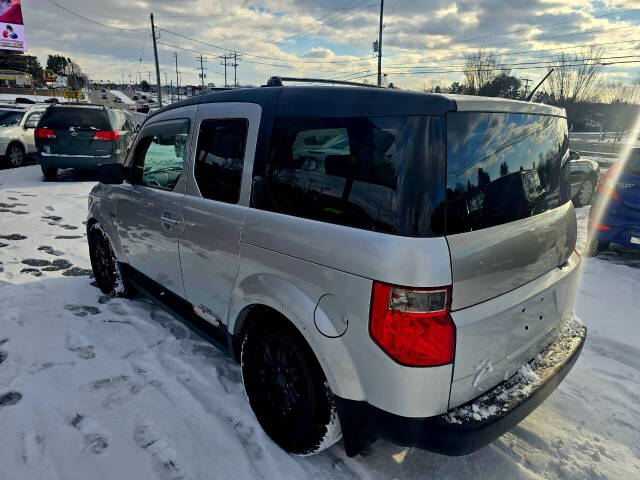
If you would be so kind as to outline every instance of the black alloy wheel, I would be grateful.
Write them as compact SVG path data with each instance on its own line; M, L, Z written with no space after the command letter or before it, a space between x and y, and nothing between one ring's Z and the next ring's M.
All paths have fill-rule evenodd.
M115 255L108 239L98 224L93 224L90 228L88 233L90 258L94 276L99 287L104 294L115 294L120 280L119 272Z
M242 372L248 398L258 420L268 435L279 445L288 452L302 455L316 453L329 446L340 438L339 429L334 427L337 417L330 392L323 373L308 345L297 331L283 322L276 322L276 325L260 326L250 329L245 338L242 348Z

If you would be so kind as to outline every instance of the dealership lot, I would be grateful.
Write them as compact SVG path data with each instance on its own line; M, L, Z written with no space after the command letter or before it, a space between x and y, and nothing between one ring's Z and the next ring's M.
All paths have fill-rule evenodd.
M59 183L44 183L38 166L0 171L0 444L0 478L99 478L103 471L106 478L203 478L215 471L218 478L398 478L428 475L433 478L634 478L640 473L640 415L636 407L640 397L640 351L635 322L640 306L640 271L637 253L617 248L598 258L583 258L583 272L575 312L590 327L588 341L577 365L557 391L525 421L491 445L465 458L449 458L419 450L402 448L380 441L355 458L347 458L340 443L316 457L300 458L286 455L268 439L255 419L244 396L239 367L192 333L175 319L144 299L129 300L105 297L92 283L84 225L88 193L95 183L95 177L64 172ZM585 247L588 207L578 210L579 248Z

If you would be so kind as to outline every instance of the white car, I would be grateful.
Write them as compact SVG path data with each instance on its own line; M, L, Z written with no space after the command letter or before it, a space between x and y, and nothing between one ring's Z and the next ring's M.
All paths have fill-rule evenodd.
M27 156L35 153L34 129L37 127L40 118L47 107L40 105L35 105L28 107L16 107L4 106L0 107L0 153L4 158L4 163L9 167L19 167L23 165Z

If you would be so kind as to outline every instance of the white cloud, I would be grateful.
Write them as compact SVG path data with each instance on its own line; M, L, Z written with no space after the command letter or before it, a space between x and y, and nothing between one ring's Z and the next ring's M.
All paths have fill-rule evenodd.
M161 28L211 44L202 45L161 30L159 42L188 50L158 45L160 63L169 78L175 78L173 53L177 50L183 82L198 83L194 50L212 54L226 53L216 45L244 53L239 61L238 74L241 83L261 84L271 75L299 75L337 77L357 72L361 75L376 73L371 44L377 37L378 11L373 2L354 0L241 0L233 3L217 0L157 0L149 1L107 0L88 2L81 0L58 0L66 8L99 22L123 28L148 29L150 10ZM462 75L455 71L414 76L398 74L407 66L418 65L429 71L455 70L463 55L482 46L506 54L531 50L566 48L576 45L640 39L640 27L589 33L580 32L630 26L639 23L639 11L629 15L624 9L638 8L640 0L587 1L583 0L410 0L389 0L386 5L384 40L384 65L391 81L402 86L419 87L435 78L445 81L460 80ZM120 31L99 26L73 16L44 0L22 2L29 52L38 55L44 65L48 53L59 53L73 58L96 79L120 80L122 74L147 77L153 66L149 36L144 31ZM551 59L558 49L547 52L504 56L511 63ZM221 61L210 56L207 63L208 79L218 84L223 82ZM623 64L607 67L616 76L638 77L638 64ZM533 79L543 76L543 69L513 71ZM634 43L608 45L609 55Z

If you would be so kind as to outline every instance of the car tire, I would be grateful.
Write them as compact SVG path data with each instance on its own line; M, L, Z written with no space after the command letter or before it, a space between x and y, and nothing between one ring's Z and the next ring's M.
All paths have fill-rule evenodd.
M58 177L58 170L57 168L49 167L41 167L42 172L46 181L57 181Z
M302 336L291 324L274 313L260 319L249 327L243 337L241 349L241 366L246 395L259 423L272 440L287 452L298 455L309 455L321 452L339 440L342 436L336 408L328 383L315 356Z
M581 187L576 196L576 201L574 202L577 207L587 206L591 204L595 191L595 181L591 178L587 178L583 183Z
M26 156L25 151L23 146L19 143L14 142L10 144L7 148L6 153L6 163L8 167L13 168L17 168L23 166L25 162Z
M93 273L98 286L103 293L110 295L116 295L125 297L129 297L135 295L135 290L131 284L126 280L118 263L110 241L98 223L93 223L88 230L88 239L90 258Z
M603 242L595 240L591 240L588 245L587 252L588 256L593 257L597 256L600 253L608 249L610 244L607 242Z

